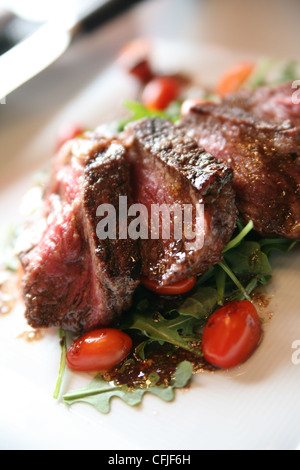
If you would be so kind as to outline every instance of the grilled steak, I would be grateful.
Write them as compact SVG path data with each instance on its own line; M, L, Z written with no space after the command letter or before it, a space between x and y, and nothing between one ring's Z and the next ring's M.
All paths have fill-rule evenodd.
M35 328L57 326L78 333L113 324L119 317L122 311L130 306L132 295L139 282L139 254L136 240L99 239L96 234L98 220L96 216L97 208L100 204L113 204L117 209L119 195L130 197L130 181L129 166L123 146L102 139L94 141L90 140L78 140L66 145L56 160L53 175L45 195L44 218L45 223L39 239L35 244L20 255L25 273L23 282L27 321ZM32 227L27 228L31 233Z
M300 105L294 100L299 100L299 92L293 87L293 83L289 82L274 86L265 86L259 87L253 90L243 90L228 96L225 100L226 106L242 108L260 119L274 121L281 125L287 121L294 126L300 128Z
M208 104L197 106L178 124L179 128L197 141L198 145L210 152L220 161L224 162L234 170L234 185L237 195L237 204L242 219L246 222L252 220L258 233L264 236L281 237L292 239L300 239L300 142L298 124L300 113L300 107L291 106L289 97L283 100L281 96L288 96L287 87L274 88L257 90L252 94L248 91L226 98L222 104ZM285 106L277 107L278 102L284 102ZM265 105L259 101L265 97Z
M131 306L132 296L143 275L165 285L203 272L222 258L222 251L235 229L237 212L232 184L232 171L197 146L192 139L187 138L168 121L159 119L147 119L129 126L124 133L117 138L106 138L93 134L67 143L55 160L52 174L45 193L42 213L25 234L28 239L43 222L39 235L33 239L31 245L21 251L20 258L25 272L23 286L27 320L34 328L51 327L61 327L79 334L99 327L110 326L117 322L122 312ZM142 233L145 221L148 225L153 203L160 209L162 204L193 207L189 224L179 238L175 236L170 227L175 228L175 219L170 217L168 239L158 232L153 238L148 226L146 232L139 234L138 226ZM105 228L111 224L104 214L112 207L115 212L115 234L99 235L99 223ZM142 206L146 209L146 218L140 220L131 210ZM126 220L121 214L120 197L126 200ZM193 211L197 204L204 212Z
M165 284L173 283L194 275L203 273L212 265L220 261L222 257L222 250L229 240L236 225L237 212L235 202L235 196L232 186L232 171L223 164L217 162L210 154L199 148L193 140L187 137L169 121L155 118L142 120L128 126L125 133L128 139L129 153L132 166L132 183L135 202L147 207L149 236L141 241L142 274L149 279ZM192 236L182 229L182 238L175 235L176 222L180 217L179 212L174 211L173 217L163 212L157 228L153 226L153 206L161 208L166 207L187 207L194 208L191 220L195 237L191 247ZM167 237L163 236L164 221L170 226L171 220L171 228ZM197 205L204 207L204 213L196 214ZM152 237L153 229L157 233L157 238Z

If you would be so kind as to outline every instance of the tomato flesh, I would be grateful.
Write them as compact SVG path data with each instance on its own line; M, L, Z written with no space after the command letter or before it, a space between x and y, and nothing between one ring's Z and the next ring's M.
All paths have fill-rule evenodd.
M117 365L128 356L132 348L132 340L127 334L120 330L111 328L103 328L87 333L73 342L67 352L67 364L70 369L77 371L104 371L109 370Z
M174 77L162 76L158 76L149 81L145 87L143 91L141 100L144 105L149 108L155 110L165 110L171 103L173 101L177 99L180 93L180 84L178 79Z
M226 369L235 367L245 362L254 352L261 338L261 323L257 311L251 302L247 301L234 301L227 304L223 307L219 309L210 317L204 330L202 341L202 348L205 359L211 364L219 368Z
M191 290L195 286L196 282L196 277L191 278L183 280L173 284L165 286L161 286L158 282L150 280L146 278L142 278L141 282L147 289L160 295L176 295L183 294Z

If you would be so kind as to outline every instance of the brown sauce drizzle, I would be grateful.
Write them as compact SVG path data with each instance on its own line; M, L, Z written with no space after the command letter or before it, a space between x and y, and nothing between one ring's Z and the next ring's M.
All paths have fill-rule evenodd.
M111 381L118 385L126 385L130 387L140 386L142 388L148 388L154 377L156 381L156 385L163 385L168 386L173 378L177 367L182 361L188 361L192 363L194 368L194 373L202 371L212 371L217 370L206 362L202 355L197 355L186 350L172 346L166 343L163 345L153 344L151 350L145 359L138 358L133 355L118 366L112 370L103 374L104 380Z
M194 374L204 371L213 372L219 370L207 362L201 354L201 342L193 346L199 349L199 355L193 353L166 343L162 346L154 342L151 349L144 360L134 354L129 357L121 364L110 371L103 374L104 379L108 381L112 381L117 385L126 385L130 387L140 386L142 388L148 388L155 375L157 381L156 384L168 386L173 378L177 366L183 361L188 361L193 364ZM253 293L252 298L260 316L268 319L272 319L273 313L267 311L272 298L266 296L263 292L258 290Z
M25 339L26 342L31 342L38 341L45 337L45 330L40 329L36 329L36 330L25 331L21 333L18 337L18 338L23 339Z
M264 322L268 321L272 319L275 313L269 310L268 309L270 305L272 298L267 296L265 293L258 289L254 292L252 296L252 300L254 304L257 309L259 315L263 321Z

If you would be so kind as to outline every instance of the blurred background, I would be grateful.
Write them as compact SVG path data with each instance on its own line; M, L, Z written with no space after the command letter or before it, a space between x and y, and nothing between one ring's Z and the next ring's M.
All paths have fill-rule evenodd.
M43 21L60 17L76 15L77 11L91 9L97 5L107 7L100 10L99 16L102 17L102 24L109 20L109 16L123 12L136 4L128 13L108 25L112 30L115 44L120 44L128 38L146 34L157 35L172 38L196 41L200 43L207 42L269 54L288 54L292 56L299 56L299 29L298 25L300 10L300 4L299 0L172 0L143 0L139 1L123 0L45 0L41 1L33 0L0 0L0 9L16 13L30 21ZM20 34L24 33L25 27L19 21ZM0 26L2 33L4 26L0 19ZM101 51L101 44L99 44L99 54Z
M300 0L84 0L0 0L0 54L4 53L17 42L30 35L47 21L57 22L69 29L85 18L84 27L73 37L67 50L51 65L37 76L6 97L5 104L0 104L0 188L9 186L16 176L17 161L19 177L30 171L41 161L47 160L53 152L56 129L68 119L81 120L87 125L94 126L97 119L101 122L109 118L117 100L132 93L131 84L108 72L122 46L130 40L139 37L150 37L164 41L173 46L166 55L174 63L182 61L186 55L186 62L192 61L193 69L211 67L209 57L217 51L215 62L226 56L221 51L228 51L240 58L270 56L300 59L300 30L299 26L300 10ZM193 48L192 59L185 53L189 51L188 43ZM24 64L18 63L17 73L21 73ZM0 59L0 84L1 80L1 63ZM203 62L205 56L208 62Z

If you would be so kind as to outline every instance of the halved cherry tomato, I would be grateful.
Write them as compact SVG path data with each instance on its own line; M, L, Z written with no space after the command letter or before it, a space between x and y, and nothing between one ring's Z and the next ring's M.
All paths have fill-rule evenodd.
M129 355L133 344L131 339L127 334L120 330L111 328L102 328L86 334L73 342L67 352L67 364L70 369L78 371L104 371L109 370L117 365Z
M223 97L228 94L237 92L250 76L255 68L255 64L250 62L242 62L236 64L227 70L223 75L217 87L217 94Z
M173 284L165 286L161 286L158 282L154 281L148 279L143 277L141 280L142 283L147 289L160 295L176 295L183 294L191 290L195 286L196 282L196 277L191 278L183 280Z
M246 361L252 354L255 350L261 338L261 323L256 309L252 303L248 301L234 301L227 304L223 307L219 309L210 317L204 330L202 341L202 348L205 359L211 364L219 368L226 369L235 367Z
M86 129L80 125L76 124L69 124L64 126L59 130L59 132L57 138L57 142L56 146L58 151L66 142L67 142L79 136L84 133Z
M176 100L179 96L181 88L181 84L178 78L170 76L158 76L149 81L145 87L142 94L141 100L144 105L149 108L155 110L164 110L170 105L172 101Z

